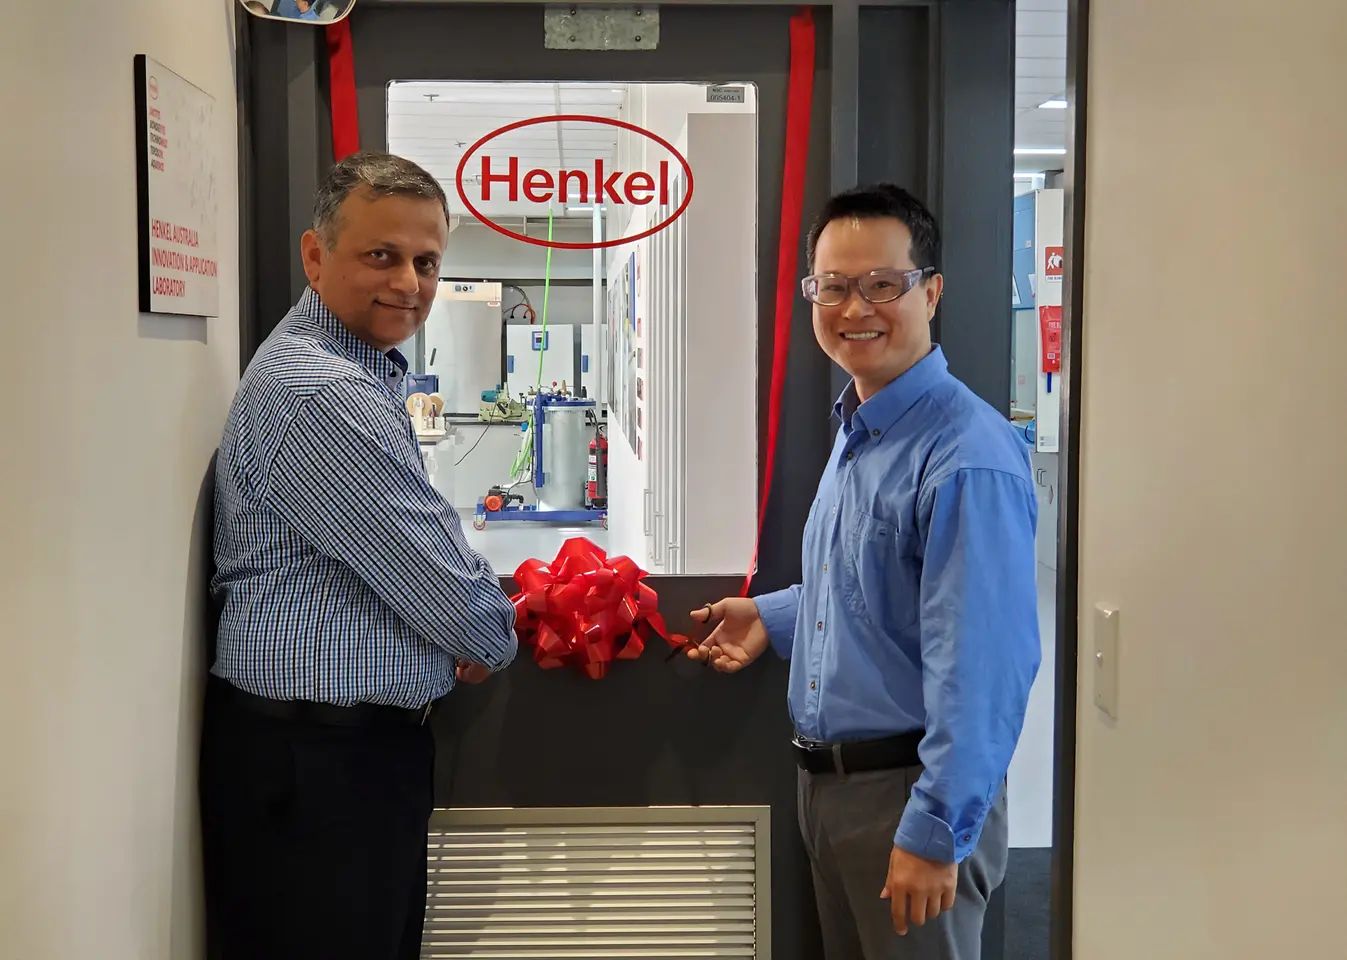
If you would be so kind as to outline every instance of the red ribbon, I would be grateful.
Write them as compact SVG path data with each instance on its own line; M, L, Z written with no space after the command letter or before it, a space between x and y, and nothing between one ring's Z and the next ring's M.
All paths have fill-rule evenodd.
M799 244L808 153L815 60L815 28L811 9L806 7L791 17L790 25L791 44L778 257L773 359L770 383L765 460L759 504L759 516L753 556L740 595L747 596L756 569L774 470L797 278Z
M328 54L330 107L334 157L334 163L359 150L359 133L353 50L348 17L326 27L327 50Z
M518 566L514 576L520 591L512 599L516 613L516 634L520 642L533 648L535 661L546 670L571 664L593 679L602 679L613 660L639 658L652 634L677 647L687 646L688 638L669 634L659 610L657 593L641 581L648 575L626 556L612 557L585 537L567 539L551 564L533 558Z

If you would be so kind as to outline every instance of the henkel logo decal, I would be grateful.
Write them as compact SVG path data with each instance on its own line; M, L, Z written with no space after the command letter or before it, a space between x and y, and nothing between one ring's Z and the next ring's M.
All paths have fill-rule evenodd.
M548 115L514 122L484 135L463 154L456 171L455 183L459 199L476 219L501 234L534 245L565 249L591 249L615 247L648 237L666 228L685 212L693 195L693 173L687 161L668 140L633 124L608 117L581 115ZM529 236L492 221L480 208L478 204L504 200L539 204L604 205L610 210L622 206L667 206L679 165L686 188L679 206L665 219L636 234L599 241L569 242ZM590 123L619 128L642 136L661 147L669 158L650 163L651 169L621 169L614 162L599 159L561 169L542 169L521 162L517 149L504 136L527 126L560 123Z

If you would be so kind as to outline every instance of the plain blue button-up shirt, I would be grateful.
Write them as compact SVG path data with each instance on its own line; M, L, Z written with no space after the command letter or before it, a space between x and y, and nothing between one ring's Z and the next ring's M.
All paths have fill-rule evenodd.
M959 862L971 853L1008 770L1041 656L1037 607L1035 533L1038 512L1027 446L1007 421L950 374L940 347L863 404L850 385L833 408L842 423L804 530L803 583L756 599L775 651L790 659L789 708L797 733L824 742L863 740L925 730L919 749L923 769L901 818L895 845L932 861Z

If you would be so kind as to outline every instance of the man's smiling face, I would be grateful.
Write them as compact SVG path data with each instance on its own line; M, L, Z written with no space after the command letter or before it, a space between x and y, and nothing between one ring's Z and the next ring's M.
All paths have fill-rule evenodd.
M328 237L310 229L302 238L302 253L306 276L324 303L353 335L385 353L410 339L424 325L436 295L441 263L449 234L442 206L433 199L400 195L376 196L364 186L353 191L343 201Z
M930 324L943 285L939 274L924 277L906 293L888 302L874 303L862 296L855 279L864 278L876 271L893 271L895 284L901 274L921 266L912 262L910 230L896 217L842 217L829 222L818 237L812 273L853 279L843 301L833 306L813 304L813 324L816 338L823 351L853 378L861 401L869 398L931 352ZM882 299L885 291L876 288L873 295Z

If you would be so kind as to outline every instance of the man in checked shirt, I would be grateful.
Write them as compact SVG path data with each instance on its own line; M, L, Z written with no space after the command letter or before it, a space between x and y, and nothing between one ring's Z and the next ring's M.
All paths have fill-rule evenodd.
M426 720L430 705L460 681L479 682L510 663L516 652L513 609L488 563L467 546L455 510L430 485L400 393L408 362L394 349L422 328L434 300L448 234L445 195L436 180L414 163L384 154L356 154L333 167L317 191L313 228L302 237L301 250L309 287L255 355L242 379L227 420L217 462L213 589L223 604L203 723L201 791L207 914L213 953L222 960L407 960L419 956L427 889L427 829L432 806L433 741Z

